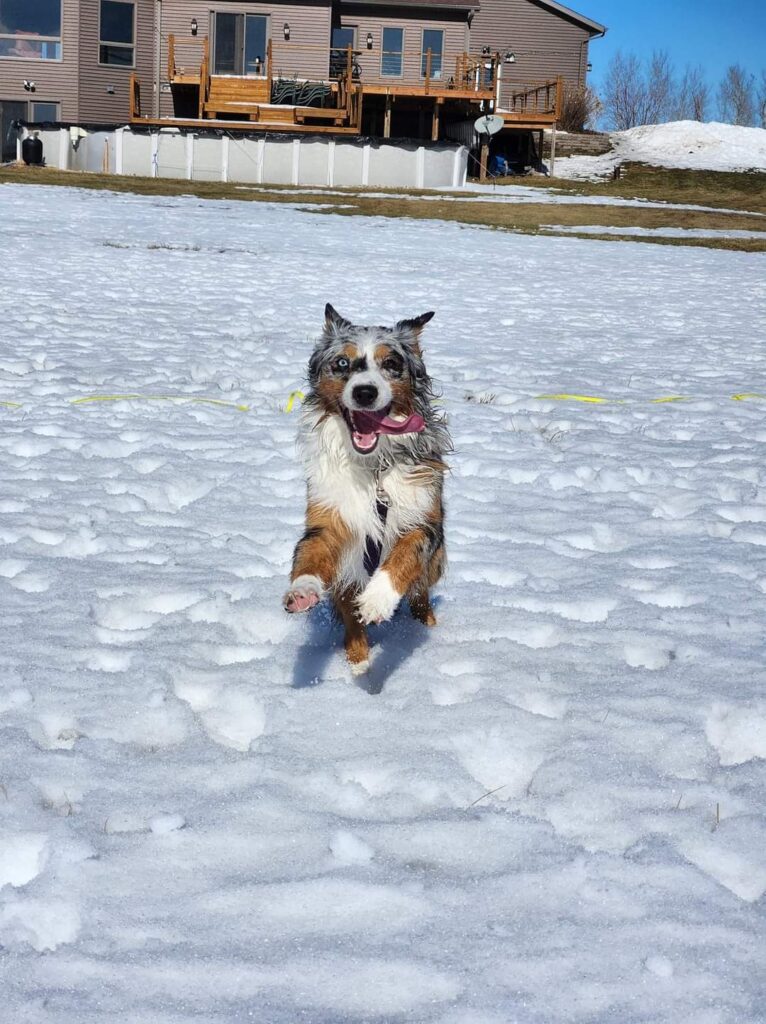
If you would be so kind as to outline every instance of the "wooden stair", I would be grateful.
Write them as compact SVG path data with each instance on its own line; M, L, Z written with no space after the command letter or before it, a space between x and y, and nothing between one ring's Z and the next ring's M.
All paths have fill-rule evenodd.
M215 118L222 114L241 114L245 118L252 120L259 120L259 107L270 102L271 87L268 78L242 78L223 76L210 76L209 85L203 106L203 118Z
M344 107L335 109L312 107L299 107L294 109L296 123L300 124L304 124L308 121L329 122L336 126L342 126L348 122L348 114Z

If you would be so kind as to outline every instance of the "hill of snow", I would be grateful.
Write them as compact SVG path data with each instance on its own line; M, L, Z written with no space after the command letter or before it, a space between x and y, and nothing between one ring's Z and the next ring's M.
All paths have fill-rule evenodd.
M591 179L609 176L615 165L630 160L659 166L689 169L731 171L766 170L766 130L713 122L680 121L656 125L641 126L626 131L611 133L614 150L601 156L581 156L565 158L556 161L556 175L561 177Z
M326 216L280 205L1 186L3 288L0 298L0 1017L11 1024L636 1024L763 1024L766 1004L766 716L763 620L766 568L765 402L766 259L753 254L515 235L449 223ZM373 632L376 657L368 678L353 681L326 611L292 619L281 610L293 545L303 529L304 480L295 452L298 412L282 411L300 384L327 299L349 317L377 323L436 309L423 341L456 441L447 495L450 574L437 592L438 628L427 631L404 612ZM614 399L600 404L536 397L563 392Z

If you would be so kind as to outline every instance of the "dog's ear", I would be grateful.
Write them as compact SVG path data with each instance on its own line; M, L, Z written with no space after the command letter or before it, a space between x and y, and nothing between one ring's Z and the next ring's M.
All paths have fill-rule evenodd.
M435 315L435 311L429 311L417 317L400 321L395 326L394 331L399 335L403 336L403 340L409 341L416 353L420 356L420 345L419 343L420 335L424 327Z
M327 303L325 307L325 330L329 333L337 333L345 329L352 328L353 324L338 313L330 303Z

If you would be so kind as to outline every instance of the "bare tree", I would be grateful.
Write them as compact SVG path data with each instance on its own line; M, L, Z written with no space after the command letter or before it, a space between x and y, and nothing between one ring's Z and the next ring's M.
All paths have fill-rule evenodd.
M618 51L612 59L608 68L603 97L604 112L616 130L624 130L639 125L659 123L673 116L677 103L673 67L666 51L654 51L647 69L635 54Z
M645 83L645 95L644 124L656 124L666 121L672 117L676 91L673 67L667 51L657 50L652 54Z
M641 63L634 54L624 54L619 50L610 61L605 82L603 100L605 114L615 129L619 131L630 128L642 123L645 103L645 87Z
M760 119L760 126L766 129L766 69L761 71L760 80L758 86L758 107Z
M679 120L688 120L705 121L709 104L710 90L703 69L700 65L695 66L687 65L684 71L678 90L676 107L674 117Z
M755 78L739 65L730 65L719 88L718 97L720 115L723 121L738 125L753 125L755 121Z
M603 108L598 94L588 86L565 84L563 94L563 102L558 124L559 129L569 132L581 132L585 129L592 128L601 113Z

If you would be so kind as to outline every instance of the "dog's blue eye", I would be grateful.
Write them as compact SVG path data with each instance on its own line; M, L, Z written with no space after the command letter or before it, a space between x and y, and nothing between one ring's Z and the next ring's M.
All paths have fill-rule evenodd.
M350 368L350 363L348 359L343 356L335 361L333 368L336 372L345 372Z

